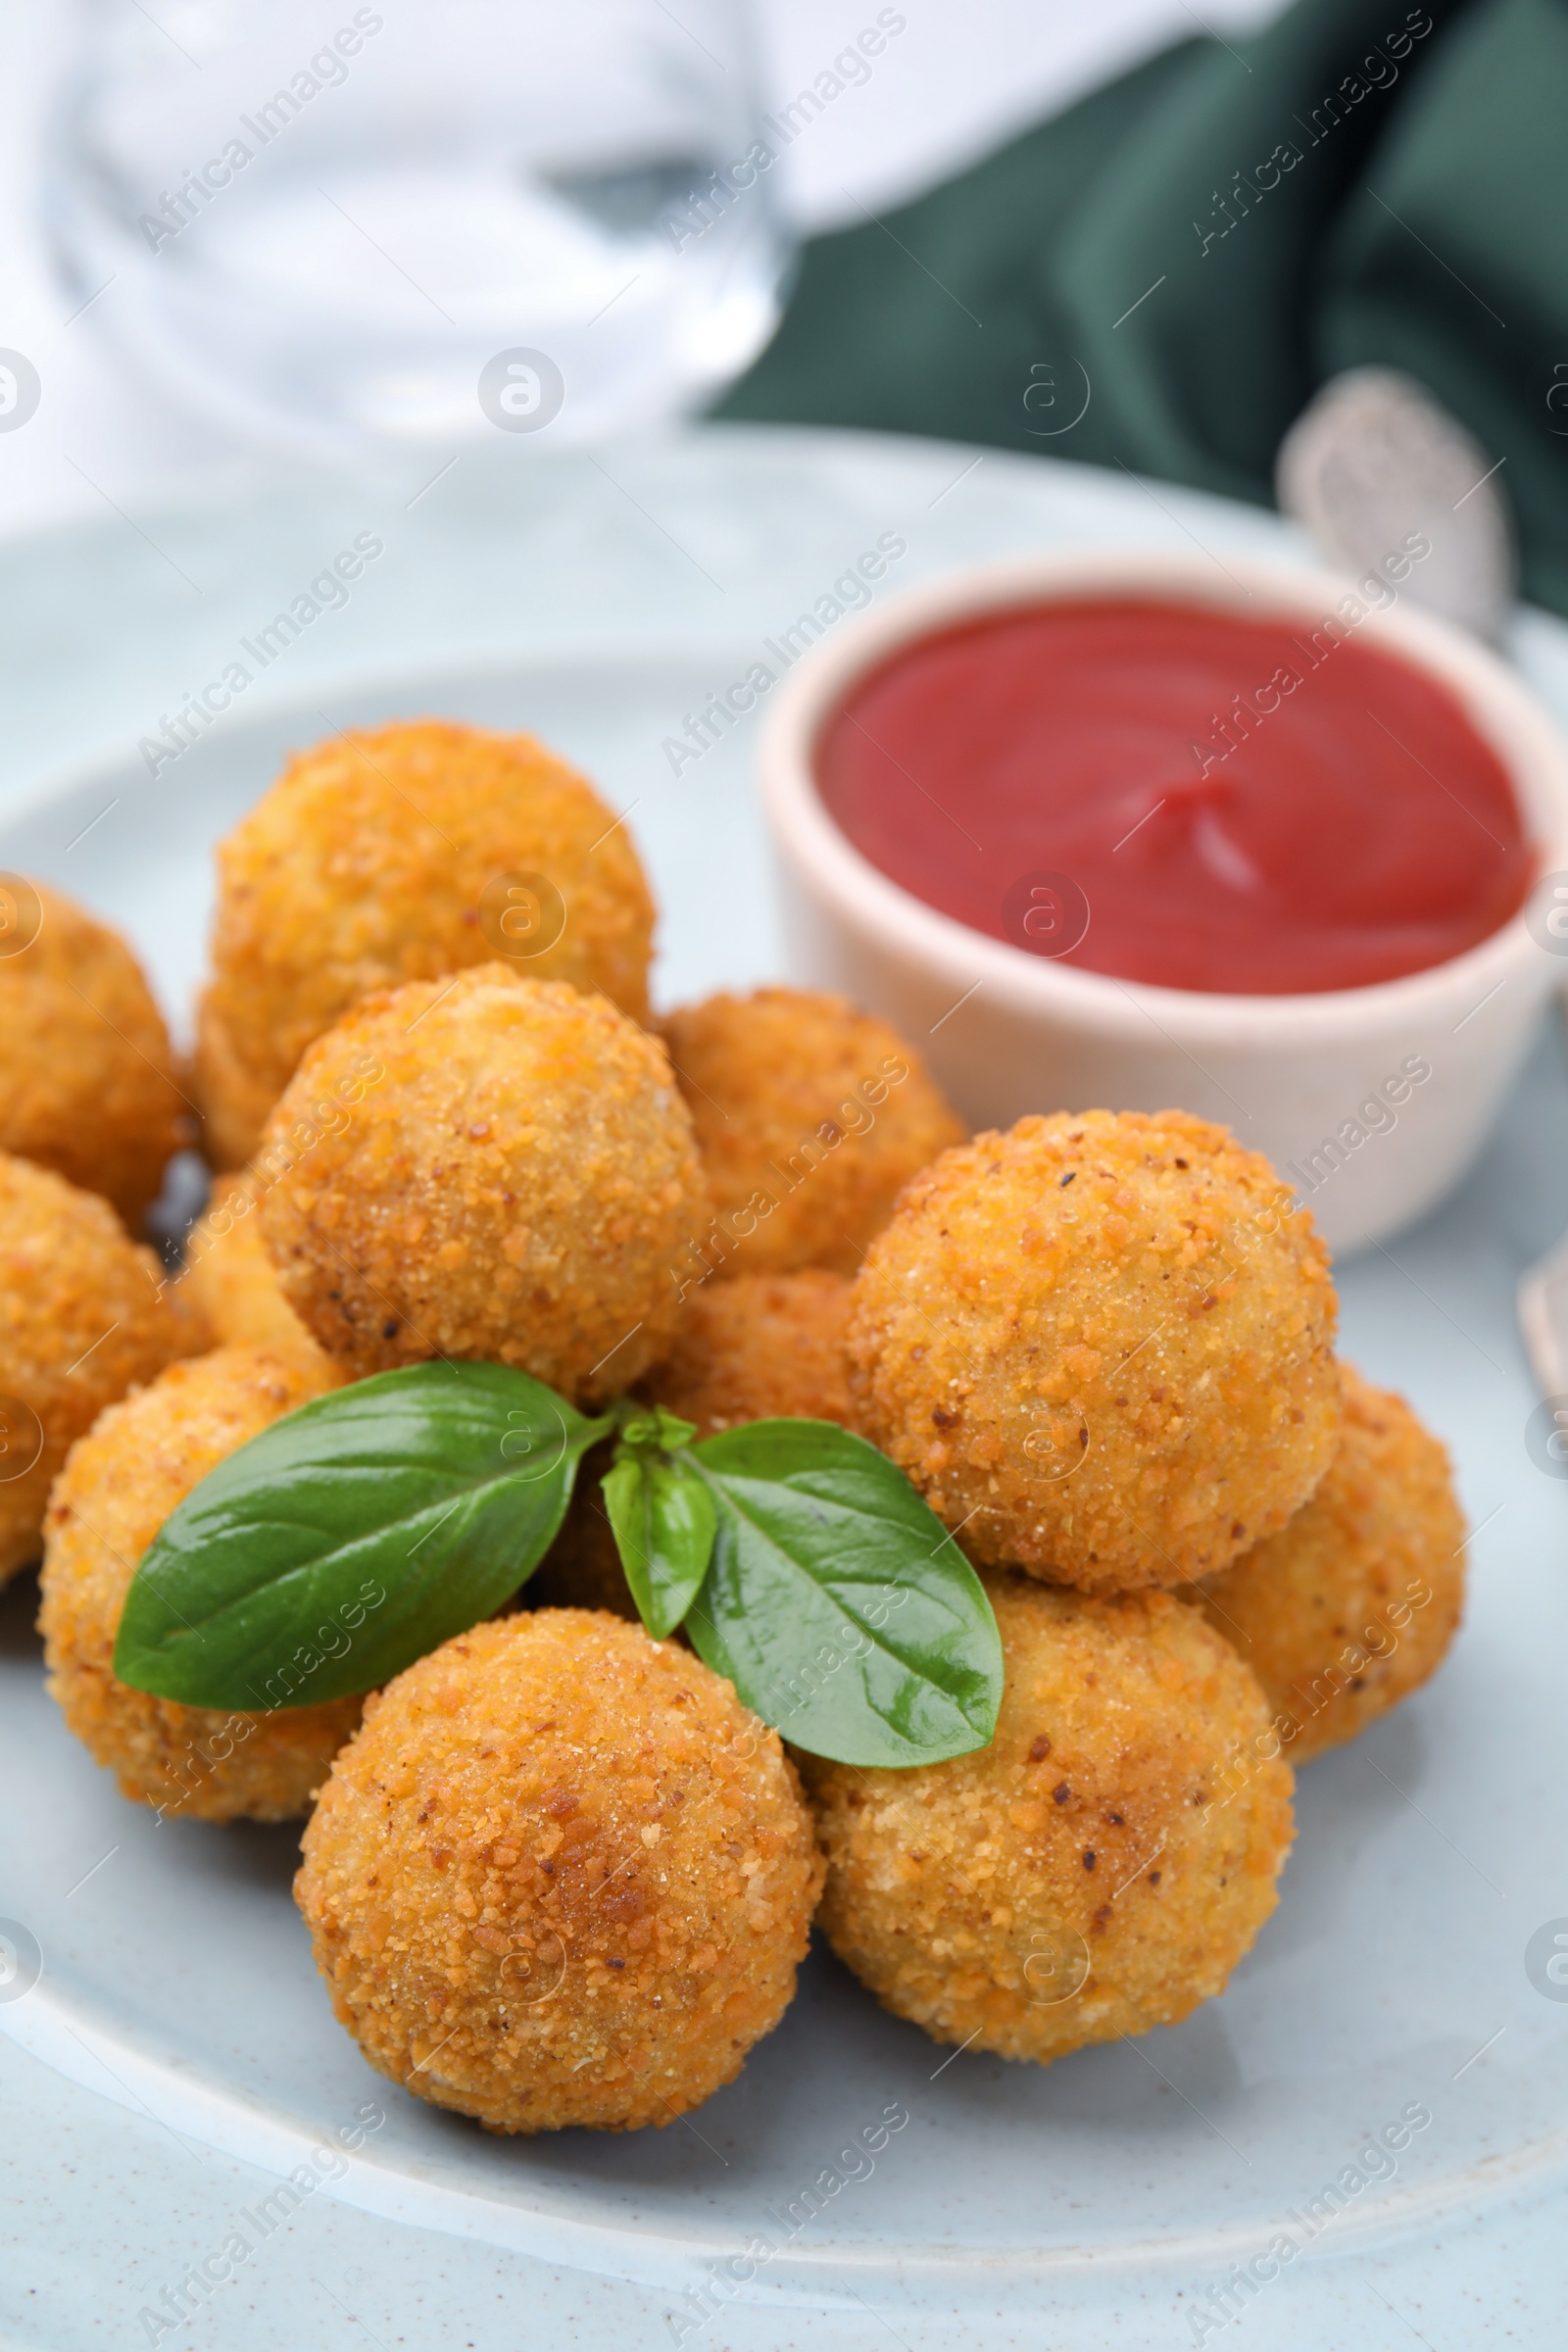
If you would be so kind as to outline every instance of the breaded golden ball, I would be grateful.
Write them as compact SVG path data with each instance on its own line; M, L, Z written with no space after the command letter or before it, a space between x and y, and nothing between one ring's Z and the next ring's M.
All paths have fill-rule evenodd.
M857 1011L842 997L765 987L745 998L722 993L671 1013L662 1026L683 1093L693 1115L715 1214L705 1243L705 1262L723 1275L788 1271L815 1265L852 1276L906 1181L967 1132L932 1082L918 1054L884 1022Z
M1342 1361L1346 1414L1339 1450L1312 1497L1283 1531L1259 1544L1235 1565L1195 1590L1194 1598L1258 1676L1294 1763L1351 1739L1434 1675L1457 1629L1463 1609L1465 1522L1454 1493L1447 1452L1399 1396L1373 1388Z
M662 1047L608 1003L492 962L436 983L421 982L367 1000L312 1048L268 1124L268 1149L286 1158L290 1138L365 1071L365 1092L335 1130L322 1131L265 1196L258 1213L286 1298L326 1352L361 1374L440 1355L511 1363L575 1397L598 1398L628 1388L665 1349L679 1316L679 1260L707 1203L694 1139Z
M701 1437L752 1421L775 1417L817 1418L855 1427L843 1340L852 1288L842 1277L817 1268L785 1275L743 1275L731 1281L710 1283L688 1295L671 1353L642 1384L641 1394L698 1427Z
M1276 1904L1276 1881L1293 1838L1292 1782L1257 1681L1195 1609L1162 1592L1095 1600L1010 1575L986 1579L1003 1637L1006 1681L996 1737L987 1748L949 1762L907 1770L858 1770L806 1758L804 1767L829 1867L820 1919L835 1951L888 2008L939 2039L1045 2063L1080 2046L1176 2022L1222 1989Z
M0 1149L49 1167L76 1186L105 1196L133 1231L160 1191L165 1166L195 1129L179 1087L166 1027L135 956L120 934L52 889L0 874ZM38 925L25 948L7 954L11 939L30 932Z
M628 829L577 772L528 735L505 736L448 721L426 720L333 736L290 760L283 774L220 846L212 980L200 1009L197 1073L216 1157L236 1166L254 1156L263 1121L310 1045L366 994L514 955L521 972L604 993L635 1019L645 1018L654 906Z
M108 1201L28 1161L0 1152L0 1584L39 1553L48 1493L72 1444L93 1425L102 1410L178 1357L195 1353L208 1344L205 1326L164 1284L163 1270L151 1250L131 1244Z
M808 1811L780 1743L693 1654L608 1615L562 1609L489 1620L417 1663L368 1703L363 1731L337 1759L306 1834L296 1892L338 2016L373 2067L417 2095L506 2132L666 2125L735 2077L753 2043L776 2025L793 1992L823 1873Z
M265 1187L250 1170L215 1176L207 1211L189 1233L177 1292L205 1321L216 1345L260 1347L318 1355L321 1352L284 1297L263 1240L256 1203Z
M257 1150L266 1122L280 1093L270 1072L258 1076L241 1060L209 988L197 1003L197 1045L192 1065L192 1084L202 1115L201 1147L211 1162L240 1165Z
M1094 1592L1179 1585L1214 1571L1288 1521L1323 1476L1338 1442L1342 1402L1333 1348L1338 1308L1325 1246L1265 1160L1214 1126L1183 1113L1093 1112L1030 1118L952 1152L912 1182L858 1279L848 1332L851 1383L863 1432L902 1466L978 1563L1017 1564L1053 1581Z
M115 1770L122 1794L174 1816L220 1822L242 1818L275 1822L305 1814L337 1749L360 1719L359 1697L265 1712L229 1712L189 1707L129 1688L113 1673L113 1649L135 1564L171 1514L208 1471L277 1419L336 1384L336 1375L292 1356L252 1348L225 1348L170 1369L151 1385L107 1411L74 1449L50 1498L40 1618L50 1689L71 1727L100 1764Z

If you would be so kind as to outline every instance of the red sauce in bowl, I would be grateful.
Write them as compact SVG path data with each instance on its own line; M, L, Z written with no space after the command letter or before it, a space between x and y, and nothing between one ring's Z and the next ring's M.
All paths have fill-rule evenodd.
M1334 991L1382 982L1442 963L1488 938L1518 910L1532 885L1536 861L1505 768L1451 695L1430 676L1355 637L1346 622L1296 625L1196 606L1124 598L1005 610L912 643L857 680L819 733L814 767L824 806L863 857L918 900L980 932L1094 971L1187 990L1271 995Z

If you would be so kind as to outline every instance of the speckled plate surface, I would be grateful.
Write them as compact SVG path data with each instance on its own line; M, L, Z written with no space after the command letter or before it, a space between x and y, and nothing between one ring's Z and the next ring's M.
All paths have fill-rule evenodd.
M1568 2176L1568 2003L1544 1967L1568 1909L1561 1764L1567 1492L1526 1450L1534 1396L1511 1320L1514 1276L1568 1222L1568 1091L1557 1037L1546 1034L1468 1186L1426 1225L1345 1270L1345 1349L1373 1379L1402 1388L1453 1447L1475 1535L1470 1620L1438 1683L1359 1742L1305 1769L1281 1906L1225 1996L1180 2027L1035 2071L936 2049L815 1954L792 2011L728 2090L662 2133L499 2142L381 2083L333 2022L289 1896L295 1833L166 1823L126 1804L66 1733L41 1687L30 1580L0 1598L0 1911L37 1943L42 1974L0 1985L0 2079L8 2103L6 2213L22 2243L0 2278L0 2328L29 2346L154 2341L177 2344L694 2344L1146 2345L1235 2339L1274 2346L1494 2341L1460 2307L1486 2299L1502 2341L1550 2344L1561 2253L1552 2208ZM779 974L783 958L743 728L674 773L663 741L885 532L905 542L891 584L990 552L1094 538L1288 553L1295 537L1270 516L1059 465L852 436L725 431L544 466L512 450L466 456L429 488L418 475L221 483L179 507L0 550L7 740L0 756L0 863L50 877L130 930L179 1019L202 962L212 843L267 783L282 749L355 720L430 710L540 731L594 774L639 839L662 906L661 997ZM264 671L239 649L362 532L381 542L344 606L322 611ZM141 740L233 660L255 672L206 738L150 772ZM1568 629L1526 614L1512 650L1539 691L1568 715ZM1428 2117L1388 2168L1354 2167L1358 2149L1412 2109ZM179 2284L233 2233L255 2240L220 2285ZM350 2156L310 2156L370 2101L381 2121ZM301 2201L265 2231L259 2199L304 2165ZM868 2170L839 2153L886 2117L898 2123Z

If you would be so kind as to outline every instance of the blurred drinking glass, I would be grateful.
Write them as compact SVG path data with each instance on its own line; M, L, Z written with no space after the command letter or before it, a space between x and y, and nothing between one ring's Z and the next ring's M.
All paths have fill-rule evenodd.
M54 252L79 303L102 293L97 315L153 375L249 432L333 446L368 435L438 441L497 426L555 445L608 434L692 407L739 373L773 330L788 249L760 106L746 0L445 0L438 6L318 0L88 0L81 57L65 92L46 202Z

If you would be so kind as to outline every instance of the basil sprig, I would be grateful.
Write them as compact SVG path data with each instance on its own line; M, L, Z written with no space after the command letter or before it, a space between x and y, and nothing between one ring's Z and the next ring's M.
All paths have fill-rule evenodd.
M730 1679L748 1705L794 1743L812 1752L860 1766L910 1766L951 1758L987 1744L994 1734L1003 1682L1000 1636L983 1587L947 1529L897 1467L867 1442L829 1422L777 1418L719 1433L689 1449L718 1505L718 1530L708 1574L686 1620L686 1631L704 1662Z
M652 1415L624 1425L615 1462L601 1484L625 1577L644 1623L657 1640L665 1638L681 1624L702 1586L713 1548L717 1525L716 1505L707 1483L684 1453L697 1429L658 1406Z
M612 1418L589 1420L545 1385L504 1366L424 1364L377 1375L314 1399L273 1423L215 1467L176 1507L141 1559L127 1592L113 1658L118 1679L158 1695L206 1708L248 1711L316 1703L370 1690L503 1605L548 1549L563 1522L583 1451L613 1429Z
M897 1467L867 1443L825 1421L771 1419L698 1441L691 1423L627 1398L590 1419L535 1379L497 1364L441 1363L388 1372L333 1392L282 1418L218 1465L180 1503L142 1557L126 1595L113 1664L122 1683L192 1706L246 1711L313 1704L372 1689L507 1602L543 1558L562 1526L584 1452L614 1432L619 1442L603 1493L629 1588L649 1632L662 1640L684 1623L695 1648L756 1713L800 1747L850 1764L906 1766L943 1760L988 1743L1003 1690L1000 1636L984 1590L950 1535Z

